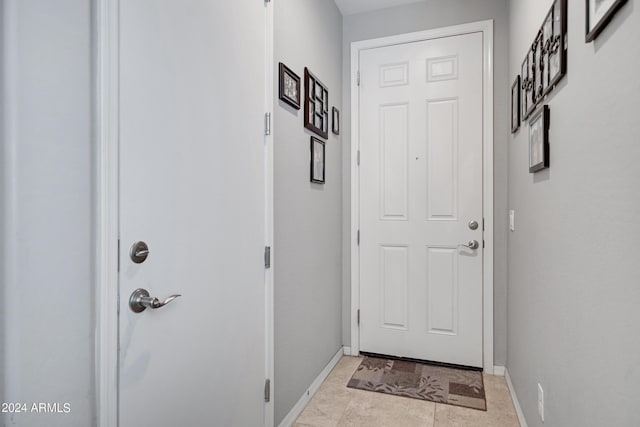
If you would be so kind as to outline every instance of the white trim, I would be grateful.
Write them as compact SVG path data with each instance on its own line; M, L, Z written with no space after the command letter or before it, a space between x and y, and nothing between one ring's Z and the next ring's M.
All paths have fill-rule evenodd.
M352 355L351 351L352 353L351 347L347 346L343 346L343 352L345 356L350 356Z
M493 20L478 22L357 42L351 43L351 199L351 355L358 355L360 350L359 344L359 330L357 322L357 311L359 307L360 283L359 248L357 242L357 231L359 227L359 174L357 162L357 155L359 148L359 89L357 83L360 51L375 48L438 38L478 32L483 33L483 93L483 198L483 213L485 221L483 271L483 365L485 373L492 374L494 370L493 361L493 258L494 244L493 231L494 227L493 208L494 191L493 164L493 44Z
M359 201L360 197L359 184L359 167L358 163L359 141L359 88L358 84L359 66L359 51L365 48L357 43L352 43L351 48L351 74L350 78L351 86L351 163L350 167L351 171L351 221L350 226L351 264L351 308L350 312L351 336L351 355L357 356L360 350L359 343L359 328L358 321L360 277L359 246L358 242L359 222Z
M334 356L316 378L294 406L281 422L278 427L288 427L292 426L328 376L343 356L345 350L341 346Z
M493 375L498 376L505 376L505 372L506 368L504 366L494 365L493 374Z
M95 273L97 299L96 304L96 398L97 426L102 427L116 427L118 423L118 246L118 178L119 132L119 0L97 0L95 17L97 29L96 56L96 147L97 180L96 185L96 266Z
M517 397L508 369L505 368L505 377L514 407L521 427L528 427L527 423Z
M483 217L485 229L483 235L485 246L483 261L483 292L484 296L483 307L483 342L484 346L483 357L484 373L493 374L494 354L494 239L494 119L494 86L493 45L494 41L493 30L493 20L479 23L483 28L483 43L484 47L483 54L484 65L483 70L483 113Z
M270 402L265 402L264 411L264 427L273 427L275 420L274 381L274 281L275 251L273 247L274 225L274 155L273 151L274 119L274 114L271 114L271 131L269 135L265 135L264 142L265 172L265 245L271 247L271 268L265 268L265 375L270 381ZM270 112L274 107L274 48L273 44L274 32L274 19L272 3L265 1L265 112Z
M20 169L18 158L19 148L18 112L19 98L18 82L20 82L19 66L19 45L18 41L20 24L17 18L20 6L19 2L4 1L0 6L3 27L0 31L2 40L2 68L0 82L3 96L0 113L0 138L2 138L2 148L4 156L0 182L0 197L4 197L4 216L1 227L4 262L3 284L5 301L21 301L23 296L19 288L19 275L18 262L20 255L16 250L20 234L13 229L19 222L18 200L19 190L17 177ZM8 395L11 390L15 396L22 396L23 371L28 369L28 363L23 363L22 357L13 357L9 360L3 351L4 384L0 386ZM16 312L12 312L7 306L3 306L3 346L9 343L20 343L23 337L23 326Z

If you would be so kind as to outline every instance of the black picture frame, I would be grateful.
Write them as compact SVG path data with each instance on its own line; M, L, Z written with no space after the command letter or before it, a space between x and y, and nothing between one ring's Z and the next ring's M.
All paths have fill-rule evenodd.
M536 84L537 79L536 76L539 73L537 65L535 61L535 50L538 44L536 39L527 53L527 56L524 62L528 68L528 77L525 85L523 82L524 91L523 93L526 98L526 108L523 112L523 120L529 117L535 110L538 103Z
M549 160L550 156L549 149L549 129L550 111L548 105L544 105L531 119L529 123L529 172L534 173L549 167Z
M546 75L547 81L543 95L544 97L553 90L562 78L566 75L567 69L567 52L568 48L567 37L567 0L556 0L549 12L545 21L552 17L552 27L550 37L543 40L544 44L545 56L548 66L545 68L548 70ZM545 36L543 23L543 37Z
M310 130L325 139L328 137L328 124L329 120L328 115L328 89L318 78L305 67L304 75L305 81L304 123L304 127Z
M527 53L521 69L522 107L522 122L530 117L537 107L548 94L552 92L562 78L567 74L567 0L555 0L550 8Z
M279 66L279 99L298 110L300 109L301 93L301 81L299 76L284 64L280 61Z
M517 132L520 127L521 119L521 78L519 74L515 80L512 86L511 91L511 132L513 133Z
M529 85L532 84L529 75L528 55L523 62L521 68L522 73L521 76L521 106L522 104L521 113L521 120L525 120L527 116L528 108L528 104L530 97L531 91L530 93Z
M591 7L595 4L595 0L586 0L586 20L585 43L589 43L596 39L598 36L611 21L620 8L628 1L626 0L616 0L612 3L609 6L599 17L596 22L591 22L592 18L591 13Z
M333 108L332 106L332 133L336 135L340 135L340 113L338 109L334 106Z
M313 136L311 136L310 141L310 179L312 183L325 184L325 141L324 141Z

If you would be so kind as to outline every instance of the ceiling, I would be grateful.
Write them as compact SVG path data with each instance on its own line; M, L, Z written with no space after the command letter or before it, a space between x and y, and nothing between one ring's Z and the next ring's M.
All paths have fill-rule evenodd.
M420 2L426 0L335 0L336 3L343 15L348 15L386 8L396 6L407 4Z

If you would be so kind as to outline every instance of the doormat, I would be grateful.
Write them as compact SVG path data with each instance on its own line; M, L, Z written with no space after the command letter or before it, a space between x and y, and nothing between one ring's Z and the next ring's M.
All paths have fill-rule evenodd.
M411 361L389 359L366 356L348 383L347 387L364 390L459 406L486 411L486 403L482 372L434 365Z

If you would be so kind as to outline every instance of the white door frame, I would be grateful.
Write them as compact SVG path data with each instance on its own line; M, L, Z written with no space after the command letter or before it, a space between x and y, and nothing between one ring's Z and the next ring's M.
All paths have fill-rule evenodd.
M98 427L118 427L118 348L119 342L118 327L119 323L118 314L119 194L119 0L94 0L95 10L96 39L94 44L96 65L95 92L95 132L96 148L94 162L96 167L95 178L95 229L96 247L95 258L96 308L95 348L96 414ZM265 269L265 372L273 391L274 363L273 270L273 250L271 269ZM265 175L265 246L273 246L273 125L270 135L266 135L264 141ZM271 111L274 104L273 93L273 9L271 2L265 2L265 112ZM265 427L272 427L274 422L274 399L271 391L271 401L265 404L264 423Z
M494 189L493 164L493 97L493 20L477 22L399 35L355 42L351 43L351 219L351 355L358 355L360 350L360 338L358 322L358 314L360 295L360 263L358 237L360 211L360 191L358 157L360 142L359 121L360 115L358 77L360 52L364 50L472 33L483 33L483 194L484 240L485 245L483 263L483 366L485 374L493 374L494 369L493 332L493 296L494 220L493 211Z
M265 28L265 100L264 111L269 112L270 132L265 132L264 142L265 176L265 245L271 248L270 268L265 268L265 368L266 378L270 379L270 400L265 404L264 427L273 427L275 419L275 410L274 375L275 371L274 350L274 268L275 263L274 238L274 157L273 144L275 124L273 119L274 93L274 10L272 2L264 2L266 23Z

